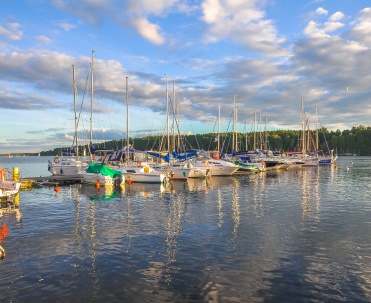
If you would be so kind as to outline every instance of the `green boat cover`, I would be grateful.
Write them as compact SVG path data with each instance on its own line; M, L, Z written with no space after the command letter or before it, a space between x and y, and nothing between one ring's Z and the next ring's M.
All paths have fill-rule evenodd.
M114 178L119 175L123 175L123 173L121 171L115 170L102 163L91 163L86 171L86 172L90 173L94 173L96 174L100 173L105 176L109 176L113 178Z

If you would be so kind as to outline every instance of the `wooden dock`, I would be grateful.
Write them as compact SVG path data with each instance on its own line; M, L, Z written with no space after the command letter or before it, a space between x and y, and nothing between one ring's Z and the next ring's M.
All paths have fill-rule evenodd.
M58 176L52 175L53 176L38 177L34 177L22 178L22 181L21 188L25 189L26 188L45 186L57 186L69 185L79 183L81 184L83 180L81 176L77 175L62 176Z

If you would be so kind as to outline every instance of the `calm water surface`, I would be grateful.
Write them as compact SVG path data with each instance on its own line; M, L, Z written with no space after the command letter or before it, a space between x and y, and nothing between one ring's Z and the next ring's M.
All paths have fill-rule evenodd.
M59 193L48 187L20 191L19 208L14 210L0 209L0 223L8 226L9 234L1 243L8 255L0 264L0 302L283 302L371 302L371 157L344 157L337 160L337 167L309 168L249 176L213 177L209 180L190 180L186 182L175 182L166 186L132 184L115 191L77 185L62 187ZM3 167L19 166L22 177L47 176L47 157L15 157L11 159L0 158Z

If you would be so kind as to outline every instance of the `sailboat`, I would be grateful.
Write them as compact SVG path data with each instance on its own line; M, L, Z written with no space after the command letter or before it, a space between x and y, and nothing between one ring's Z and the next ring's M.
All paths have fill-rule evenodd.
M136 151L130 147L129 142L129 125L128 102L128 77L126 77L126 106L127 126L126 124L127 132L126 130L127 137L126 139L127 145L126 149L122 150L122 155L119 156L120 160L123 155L125 157L125 161L118 164L117 169L123 173L126 180L131 182L146 183L160 183L164 182L166 178L165 174L154 170L149 165L146 161L135 161Z
M75 151L73 148L72 153L76 153L76 158L72 158L72 157L65 159L59 157L55 157L53 161L48 160L48 171L54 175L59 175L66 176L77 175L79 171L80 171L88 166L87 163L79 160L78 145L78 127L76 111L76 93L77 93L75 77L75 67L76 66L72 65L73 81L74 103L74 109L75 131ZM63 152L62 155L63 157Z
M159 152L147 151L147 154L160 160L166 162L159 163L152 165L152 168L156 170L166 174L169 176L169 180L178 181L187 181L189 175L191 171L191 167L177 166L173 165L179 161L173 157L172 157L171 153L172 147L175 151L174 143L171 148L170 139L169 121L170 107L168 91L168 86L167 75L166 77L166 104L167 108L166 117L166 125L167 147L167 151L163 152Z
M12 158L13 157L10 153L10 149L8 152L8 158Z
M91 184L94 183L98 183L105 186L120 185L125 184L125 178L121 171L116 170L109 167L103 163L97 163L93 162L95 157L94 153L96 151L92 143L93 116L94 86L94 50L92 51L91 74L91 94L90 117L90 141L89 148L91 163L77 173L81 176L83 183Z

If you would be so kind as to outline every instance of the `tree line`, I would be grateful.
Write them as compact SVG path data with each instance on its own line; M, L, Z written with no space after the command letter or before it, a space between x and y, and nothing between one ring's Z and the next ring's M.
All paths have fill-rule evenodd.
M318 145L320 150L327 154L332 149L339 155L346 155L371 156L371 127L361 126L346 130L329 131L325 128L318 129ZM275 130L262 133L256 133L250 132L237 134L239 151L258 149L268 149L281 152L287 151L300 150L301 130ZM208 134L181 135L180 140L176 139L180 144L176 150L193 149L216 150L218 145L218 139L221 151L231 153L231 147L232 133L221 133L219 139L216 133L206 133ZM138 150L158 150L161 145L166 147L167 139L162 136L145 136L147 137L135 138L130 139L130 145ZM127 146L126 139L120 139L94 144L96 147L117 150ZM61 155L62 149L68 149L68 147L63 147L41 152L41 156L54 155ZM311 140L313 144L315 134L311 132ZM80 147L88 150L88 145Z

